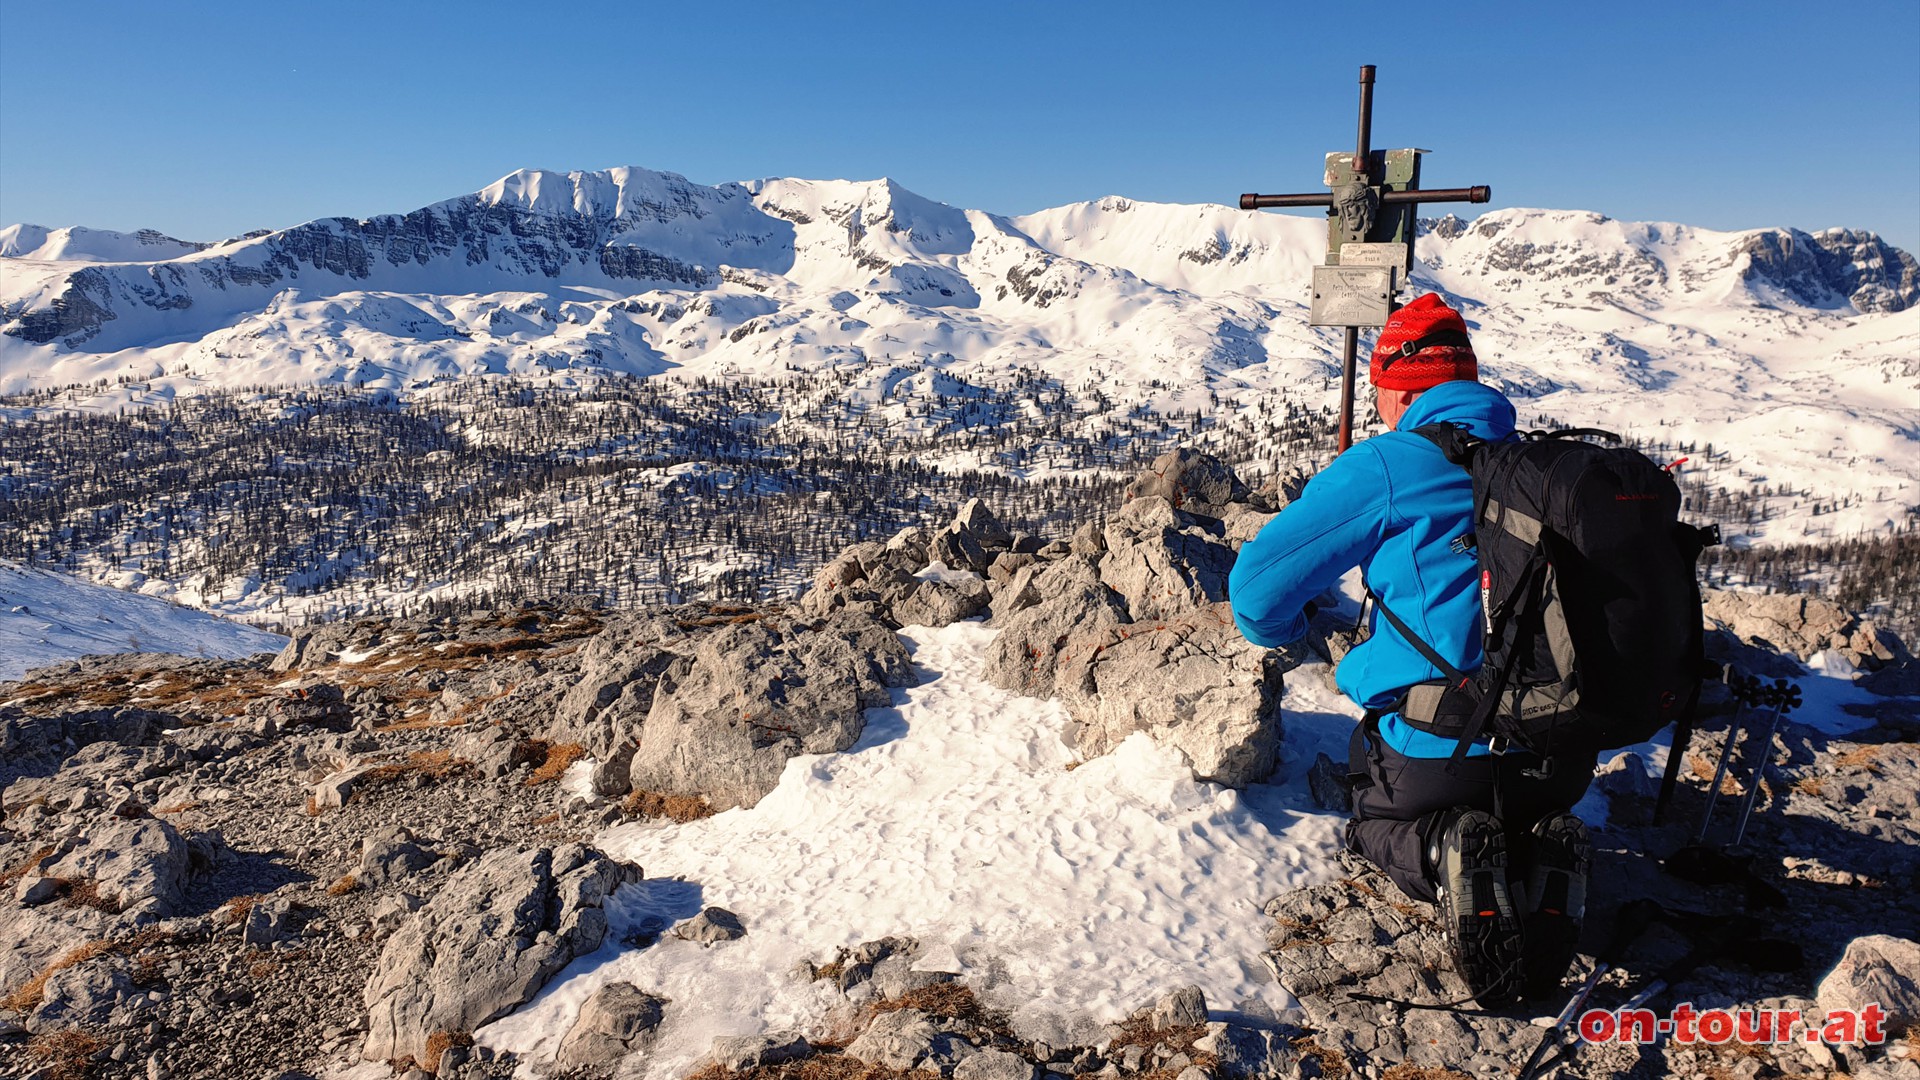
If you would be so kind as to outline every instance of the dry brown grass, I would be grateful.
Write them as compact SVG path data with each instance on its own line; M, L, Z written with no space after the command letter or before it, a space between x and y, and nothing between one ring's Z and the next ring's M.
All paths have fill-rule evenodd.
M536 826L544 826L558 823L563 816L557 811L553 811L533 819L532 824Z
M727 1070L716 1064L711 1064L691 1074L685 1080L929 1080L939 1074L923 1070L909 1072L867 1064L853 1057L829 1049L812 1053L801 1059L776 1065L760 1066L736 1072Z
M717 812L703 797L666 794L647 791L634 791L622 803L621 810L626 817L665 818L682 824L712 816Z
M460 1031L447 1031L443 1030L434 1032L429 1036L424 1053L425 1060L419 1063L421 1068L429 1072L437 1072L441 1058L447 1050L456 1047L469 1047L475 1044L471 1033Z
M119 914L122 909L121 902L100 893L97 881L90 879L61 879L63 885L61 892L63 902L69 907L88 908L110 914Z
M428 781L440 781L472 770L472 764L464 758L455 758L449 750L413 751L402 760L373 767L361 776L361 787L367 788L418 775Z
M561 743L547 745L544 759L525 782L526 786L536 786L557 780L577 761L586 755L585 748L579 744Z
M48 1068L47 1080L83 1080L87 1075L94 1060L106 1046L105 1040L79 1029L70 1029L36 1036L29 1040L27 1049L30 1056Z
M1689 752L1685 757L1690 772L1705 784L1710 785L1717 770L1717 763L1697 753ZM1730 770L1721 781L1720 794L1730 796L1744 794L1742 788Z
M1344 1080L1352 1075L1352 1069L1344 1055L1337 1050L1325 1048L1309 1035L1294 1039L1290 1045L1303 1056L1314 1058L1318 1064L1322 1074L1330 1080Z
M360 888L361 884L353 873L347 873L328 886L326 892L328 896L334 897L343 896Z
M1417 1066L1409 1064L1400 1064L1388 1068L1382 1075L1382 1080L1474 1080L1471 1076L1456 1070L1432 1066Z
M244 894L232 898L219 909L225 924L230 926L244 923L254 906L267 898L266 894Z
M55 974L114 951L117 945L109 938L82 944L58 957L25 983L0 1000L0 1007L24 1013L38 1006L47 983Z
M0 887L9 886L28 873L36 869L56 852L52 846L43 846L0 872Z
M1804 795L1818 797L1822 792L1824 783L1817 777L1806 777L1795 782L1791 787L1794 791Z
M197 809L201 804L190 799L183 799L174 802L163 804L153 808L151 813L156 816L177 814Z
M317 796L313 795L309 795L305 802L303 811L306 816L311 817L319 817L324 813L324 809L319 802Z
M1883 770L1881 764L1877 759L1892 744L1867 744L1835 756L1835 763L1840 767L1852 769L1863 769L1877 774Z
M1342 879L1342 884L1363 895L1381 902L1407 918L1421 918L1420 910L1413 904L1395 899L1356 879Z
M981 1004L971 989L957 982L944 982L916 988L894 998L872 1002L867 1009L869 1016L906 1009L917 1009L932 1016L965 1022L1012 1039L1011 1019L1001 1013L989 1010Z

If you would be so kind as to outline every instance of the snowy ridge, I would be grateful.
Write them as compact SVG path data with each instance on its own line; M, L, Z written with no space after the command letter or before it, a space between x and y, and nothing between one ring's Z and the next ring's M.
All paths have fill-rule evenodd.
M0 680L17 679L29 669L85 655L127 652L167 652L200 657L241 658L260 652L278 652L287 638L157 598L81 582L74 578L0 560Z
M505 373L573 386L609 375L758 378L831 370L860 372L849 409L884 403L904 412L945 392L935 374L996 386L1016 370L1146 410L1200 410L1224 421L1278 395L1322 407L1333 398L1340 335L1304 325L1310 267L1322 259L1323 227L1312 219L1110 197L1013 218L939 204L889 181L775 179L706 187L671 173L621 167L599 172L518 171L468 196L369 220L333 218L144 262L80 263L45 230L14 226L0 296L0 393L92 384L62 399L70 406L108 408L216 387L326 384L418 391L446 378ZM1439 290L1469 314L1486 377L1519 398L1524 420L1552 417L1725 452L1693 463L1715 486L1788 485L1845 503L1818 534L1844 537L1896 527L1920 499L1920 266L1868 232L1718 231L1666 223L1627 223L1580 211L1504 209L1465 223L1450 217L1429 224L1418 242L1414 287ZM1754 536L1777 543L1812 534L1808 520L1772 521Z

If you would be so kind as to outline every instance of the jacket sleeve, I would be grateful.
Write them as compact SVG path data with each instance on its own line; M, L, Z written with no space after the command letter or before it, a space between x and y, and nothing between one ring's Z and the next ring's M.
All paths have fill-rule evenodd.
M1362 444L1340 455L1309 482L1300 497L1278 514L1240 551L1229 578L1229 597L1235 620L1245 638L1258 645L1277 648L1306 633L1305 605L1373 552L1384 535L1392 494L1379 452Z

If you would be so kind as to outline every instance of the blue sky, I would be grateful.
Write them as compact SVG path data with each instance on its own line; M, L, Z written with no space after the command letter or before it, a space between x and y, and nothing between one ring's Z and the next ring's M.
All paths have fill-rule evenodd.
M1374 145L1427 147L1426 186L1493 185L1496 206L1547 206L1729 229L1769 226L1872 228L1909 251L1920 250L1920 1L1603 3L1330 3L726 4L259 3L0 3L0 221L159 230L203 241L324 216L399 212L477 189L515 168L589 169L634 163L712 182L770 176L873 178L884 174L938 201L1010 214L1113 193L1146 200L1232 202L1241 191L1305 191L1317 185L1321 153L1352 146L1359 64L1379 65Z

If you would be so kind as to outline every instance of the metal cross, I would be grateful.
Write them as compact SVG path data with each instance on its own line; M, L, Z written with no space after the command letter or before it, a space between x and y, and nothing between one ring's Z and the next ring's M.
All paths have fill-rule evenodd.
M1361 326L1382 326L1397 304L1393 295L1406 284L1411 267L1417 204L1445 202L1487 203L1492 195L1488 186L1423 190L1418 188L1420 156L1428 151L1416 149L1374 151L1369 147L1375 65L1360 67L1360 98L1357 146L1352 156L1338 151L1327 154L1325 180L1330 191L1298 194L1241 194L1241 209L1319 206L1328 208L1329 235L1326 265L1315 267L1310 324L1345 326L1339 450L1351 446L1358 335Z

